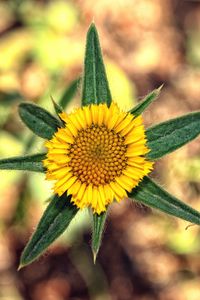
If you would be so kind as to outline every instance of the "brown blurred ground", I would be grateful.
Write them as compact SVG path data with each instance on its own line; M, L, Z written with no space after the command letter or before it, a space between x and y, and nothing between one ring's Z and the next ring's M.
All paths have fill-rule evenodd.
M81 73L86 31L93 18L99 31L110 80L113 97L123 108L128 108L148 92L164 83L164 87L160 99L143 115L147 126L200 108L200 1L152 0L128 0L108 1L104 0L44 1L0 1L0 127L0 156L5 157L22 153L31 136L19 120L17 113L17 105L22 100L29 100L39 103L47 108L51 108L50 93L56 99L60 97L66 86ZM89 217L86 213L74 220L71 230L52 246L44 256L28 267L17 272L20 253L37 223L45 207L45 200L50 196L50 189L43 176L1 171L0 179L0 299L5 300L58 300L77 299L152 300L200 300L200 232L196 225L185 230L188 223L162 214L126 200L111 208L103 242L96 266L93 265L90 249L90 236ZM152 176L168 190L197 209L200 209L200 176L199 139L157 162ZM39 151L43 144L37 139L30 152ZM71 106L80 104L79 90Z

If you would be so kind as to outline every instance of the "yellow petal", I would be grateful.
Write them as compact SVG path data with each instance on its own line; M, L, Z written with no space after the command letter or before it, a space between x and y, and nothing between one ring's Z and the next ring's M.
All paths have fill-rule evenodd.
M81 130L82 126L81 125L77 119L74 115L74 114L75 113L69 115L69 122L72 123L77 130Z
M59 187L59 190L66 192L72 185L77 179L78 178L74 176L74 177L69 178L63 185Z
M98 192L97 187L93 187L93 196L91 205L94 210L96 211L97 204L98 200Z
M123 188L129 192L131 192L135 184L134 185L135 181L131 178L123 175L119 177L116 177L116 182Z
M75 113L74 116L78 121L80 125L83 129L86 128L87 124L86 119L84 113L82 109L79 109L79 111L76 115Z
M99 105L98 109L99 107L98 112L98 121L97 122L99 126L101 126L103 122L104 116L104 107L101 103L101 105Z
M47 155L48 159L53 161L54 162L55 162L60 165L61 164L65 164L69 162L70 160L70 159L67 155L61 154L54 154L48 153Z
M127 195L125 190L116 182L110 182L110 185L115 194L116 194L120 197L122 198L126 195Z
M58 178L59 179L63 177L64 176L66 176L70 171L71 173L71 169L73 168L67 166L65 167L61 167L60 169L53 171L52 170L52 174Z
M119 117L115 125L114 129L122 122L123 122L124 119L127 115L128 114L124 112L120 112Z
M139 116L133 119L133 120L135 127L140 126L142 123L143 125L143 120L142 115L139 115Z
M98 122L98 106L92 104L91 107L92 120L93 124L97 124Z
M100 185L99 188L98 188L101 200L103 206L105 206L106 201L106 197L104 193L104 189L102 185Z
M96 212L99 214L100 213L104 211L105 211L105 202L103 202L104 200L102 199L105 199L101 197L103 197L101 193L100 195L99 187L98 186L97 201Z
M67 149L57 148L53 148L51 149L50 149L48 153L55 154L59 154L57 155L62 154L66 154L67 153Z
M128 125L129 125L133 118L133 116L131 115L127 115L126 118L125 117L121 123L119 123L119 125L115 127L115 130L117 133L121 131Z
M76 198L80 200L81 202L86 188L86 184L84 183L82 183L80 188L77 194Z
M91 126L92 122L92 119L91 108L88 106L84 107L83 106L83 110L85 117L86 122L88 126Z
M54 190L57 190L55 191L59 190L62 185L73 176L72 175L71 173L68 173L65 177L60 179L55 183Z
M137 135L131 134L133 135L129 135L128 138L126 135L125 139L125 143L126 145L130 144L134 144L135 146L135 143L141 140L144 141L144 145L145 144L144 137L144 136Z
M59 114L59 116L66 124L68 121L68 117L66 113L64 112L63 112Z
M123 174L125 174L127 176L136 180L138 180L138 179L143 177L144 176L144 172L138 169L129 167L130 168L125 168L127 169L123 170Z
M93 199L93 189L92 184L89 184L88 189L88 197L90 200L91 203Z
M74 139L71 135L67 134L68 133L64 130L66 129L61 129L57 131L55 135L56 135L56 137L60 140L68 143L73 144L74 140Z
M134 157L139 155L143 155L147 154L150 150L144 146L140 145L142 146L135 147L135 149L131 151L129 150L127 150L126 156L129 158Z
M107 122L107 126L109 130L112 130L116 124L117 120L118 120L119 116L118 114L114 114Z
M72 122L68 122L70 123L67 123L67 127L73 136L76 137L78 133L78 131L76 127L74 126Z
M133 121L129 123L125 128L121 130L120 134L123 136L125 136L130 133L132 132L132 131L135 127L135 125Z
M106 197L106 204L108 204L112 202L114 197L114 195L113 191L109 185L109 184L106 185L102 188L104 188L104 192Z
M78 180L68 189L68 196L69 194L76 195L77 195L78 192L80 188L82 183Z
M83 205L83 207L87 207L89 204L88 189L88 185L85 190L81 201Z

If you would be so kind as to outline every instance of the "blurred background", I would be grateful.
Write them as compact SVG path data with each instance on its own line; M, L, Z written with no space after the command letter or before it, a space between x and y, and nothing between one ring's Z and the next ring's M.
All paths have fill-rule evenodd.
M77 80L81 75L86 33L90 23L93 19L98 27L113 99L123 108L127 110L143 98L148 92L164 83L160 98L143 114L147 126L196 110L200 109L200 1L168 0L117 0L113 1L101 0L42 1L24 0L0 0L0 158L30 153L36 153L42 149L43 141L32 134L20 121L17 111L17 107L20 101L32 101L52 111L51 95L57 101L67 104L67 111L80 104L81 84ZM51 185L43 179L45 175L15 171L0 171L0 300L65 300L69 299L122 300L200 300L200 231L198 226L187 227L189 223L174 218L127 200L112 206L106 226L103 242L96 265L94 267L90 248L91 238L90 217L86 211L82 211L73 221L68 231L62 235L38 261L18 272L17 268L21 252L38 222L46 206L46 200L51 194ZM169 191L195 208L200 210L200 144L198 139L157 162L152 177Z

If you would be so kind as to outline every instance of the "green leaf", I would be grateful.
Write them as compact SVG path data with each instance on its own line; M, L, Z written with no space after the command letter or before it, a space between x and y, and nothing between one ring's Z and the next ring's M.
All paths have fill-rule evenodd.
M70 102L73 98L76 93L77 90L80 83L80 78L78 78L71 82L71 83L64 92L60 100L59 99L59 104L64 110L66 107Z
M6 92L0 91L0 101L1 105L5 105L7 106L12 104L13 102L22 101L24 100L22 95L18 92Z
M98 35L95 25L92 23L88 31L87 35L84 68L83 84L82 93L82 105L96 104L103 103L107 103L108 106L110 106L112 100L105 69L102 56Z
M92 250L93 254L94 262L95 263L98 252L101 245L102 237L104 229L106 218L108 213L104 212L99 215L97 214L93 214L93 220L92 237Z
M54 100L52 96L51 97L51 98L53 105L55 111L58 116L59 116L59 114L63 112L63 110L61 106Z
M42 154L37 154L24 156L14 157L3 159L0 160L0 169L3 170L22 170L38 172L43 172L46 170L45 169L42 163L42 160L45 159L46 155L45 153L40 153Z
M22 120L26 125L29 129L30 129L37 135L45 139L51 139L53 135L57 130L58 127L60 127L59 121L52 115L49 112L42 108L34 104L30 103L21 103L19 106L19 114Z
M60 127L65 127L65 123L64 122L60 117L60 115L63 111L63 110L60 106L60 105L55 102L52 96L51 95L52 104L53 102L54 109L59 119L60 125Z
M78 210L74 205L70 202L71 196L66 197L65 195L59 197L55 195L48 206L43 215L33 235L26 246L21 256L19 269L26 265L30 264L32 262L42 254L52 242L62 234L66 229L69 225L71 221L76 214Z
M163 189L151 179L146 176L143 181L139 185L139 186L132 191L129 195L130 198L134 198L138 201L146 205L160 210L166 213L180 218L193 223L200 225L200 213L191 207L176 198Z
M157 99L163 86L162 84L159 88L154 90L150 93L141 101L132 109L129 112L135 116L136 117L143 113L148 107L151 103Z
M200 112L195 112L164 122L149 128L146 131L148 146L151 150L147 156L149 159L154 160L159 158L175 150L197 137L200 133Z

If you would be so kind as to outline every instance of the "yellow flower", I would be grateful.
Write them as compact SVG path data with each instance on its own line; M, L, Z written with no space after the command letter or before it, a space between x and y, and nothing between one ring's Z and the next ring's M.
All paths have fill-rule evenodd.
M48 149L47 157L43 162L46 169L46 178L49 180L55 180L54 191L60 196L67 191L67 195L72 195L71 200L78 208L91 207L94 213L100 213L106 210L107 206L115 200L119 202L141 181L143 177L151 171L153 163L147 160L144 155L150 151L146 145L146 138L141 116L135 117L131 114L126 112L122 112L116 104L113 102L109 108L104 104L96 105L94 104L80 108L69 114L61 113L60 117L65 123L65 127L59 128L51 140L47 141L45 144Z

